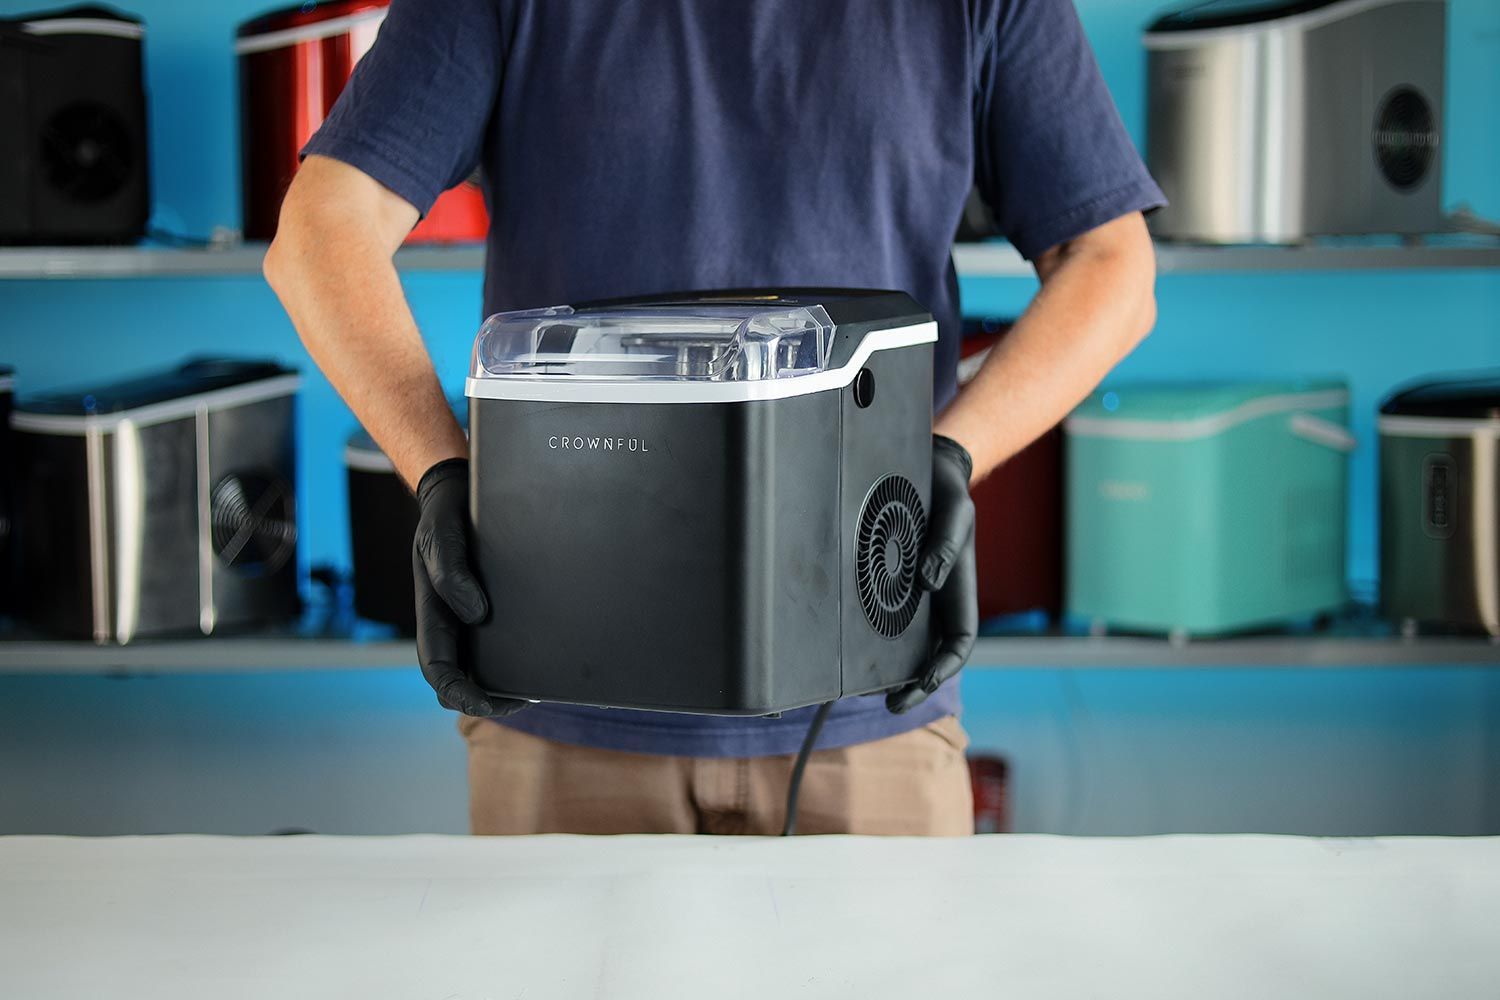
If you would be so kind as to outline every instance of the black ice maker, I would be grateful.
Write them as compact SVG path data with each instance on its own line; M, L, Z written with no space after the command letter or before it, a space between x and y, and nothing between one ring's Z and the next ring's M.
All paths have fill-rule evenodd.
M759 715L898 686L914 677L929 650L928 601L914 583L930 490L933 319L907 295L892 292L793 290L713 293L501 314L487 320L476 341L470 374L471 496L478 569L490 597L492 615L472 633L475 679L491 694L545 701L727 715Z

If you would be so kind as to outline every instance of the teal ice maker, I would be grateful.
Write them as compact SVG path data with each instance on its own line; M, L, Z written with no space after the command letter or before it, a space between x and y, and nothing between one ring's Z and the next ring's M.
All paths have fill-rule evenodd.
M1183 635L1211 635L1268 627L1336 609L1346 601L1345 569L1346 465L1354 441L1348 430L1348 390L1340 381L1120 385L1094 394L1067 421L1067 611L1099 627Z

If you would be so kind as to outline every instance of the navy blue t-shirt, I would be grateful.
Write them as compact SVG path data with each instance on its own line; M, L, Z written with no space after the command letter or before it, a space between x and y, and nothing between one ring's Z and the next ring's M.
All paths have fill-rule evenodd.
M1125 133L1069 0L395 0L376 41L305 153L331 156L361 169L425 213L439 194L481 168L492 215L484 287L484 313L693 288L764 286L847 286L903 289L929 308L939 323L934 400L943 407L955 394L960 318L949 248L971 183L977 182L1009 239L1028 258L1121 215L1158 206L1164 201ZM615 749L683 755L751 756L795 751L806 731L808 710L773 719L714 718L546 705L529 708L505 723L552 739ZM831 748L896 734L959 711L956 681L905 717L887 714L881 697L846 699L832 711L818 746Z

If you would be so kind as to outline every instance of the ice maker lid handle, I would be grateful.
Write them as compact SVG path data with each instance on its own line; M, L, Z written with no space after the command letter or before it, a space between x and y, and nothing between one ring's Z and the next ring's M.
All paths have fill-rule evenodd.
M1292 433L1306 440L1346 454L1354 451L1357 445L1357 439L1345 427L1331 421L1299 412L1291 417L1289 422Z

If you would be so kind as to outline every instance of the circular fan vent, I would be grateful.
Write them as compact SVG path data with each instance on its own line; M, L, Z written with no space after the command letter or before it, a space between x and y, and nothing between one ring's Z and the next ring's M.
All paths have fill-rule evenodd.
M868 620L877 633L887 638L896 638L904 632L915 616L922 595L916 584L917 564L926 529L924 510L918 491L910 481L898 475L888 475L876 483L866 500L859 519L856 542L856 579L860 600Z
M1375 150L1380 171L1387 181L1397 188L1404 190L1414 187L1427 175L1437 150L1439 139L1432 109L1426 98L1413 88L1401 87L1391 92L1383 102L1377 117L1374 135Z
M297 533L293 498L287 486L278 478L250 473L225 475L213 488L211 494L211 521L213 550L225 564L249 575L268 574L280 568L294 552Z
M90 102L78 102L66 106L51 116L43 125L40 133L42 161L47 178L53 187L70 199L80 202L98 202L117 194L131 177L135 169L136 153L128 131L120 116L106 106Z

